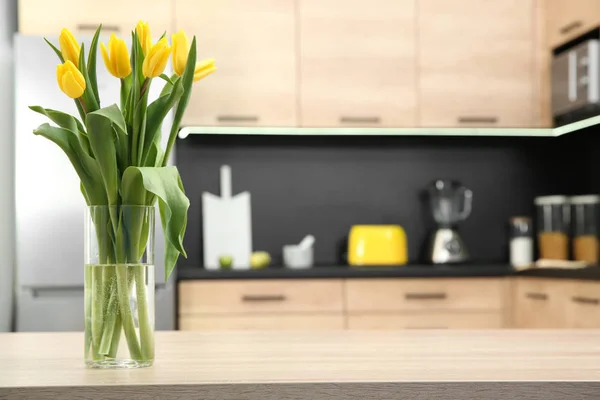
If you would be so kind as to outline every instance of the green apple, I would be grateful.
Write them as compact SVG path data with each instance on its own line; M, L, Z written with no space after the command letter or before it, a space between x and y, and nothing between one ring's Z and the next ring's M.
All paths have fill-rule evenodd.
M233 260L232 256L228 255L221 255L219 259L220 268L224 269L228 269L231 268L233 261Z
M256 251L258 252L253 252L250 259L250 264L253 269L259 269L268 267L271 261L271 258L268 252L262 251Z

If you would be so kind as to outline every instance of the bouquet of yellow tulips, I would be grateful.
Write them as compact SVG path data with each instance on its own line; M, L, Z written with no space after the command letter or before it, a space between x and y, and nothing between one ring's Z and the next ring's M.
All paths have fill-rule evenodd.
M146 253L151 221L141 213L131 211L132 207L149 208L158 201L161 220L165 236L165 278L169 277L180 254L186 255L182 242L186 227L189 203L176 167L167 165L184 112L188 103L193 84L215 71L214 60L196 61L196 38L190 43L183 30L172 36L170 45L165 34L154 44L148 23L140 21L132 33L131 52L123 39L111 35L107 45L100 43L101 56L109 73L121 81L120 105L114 104L102 107L98 91L96 62L101 26L95 32L86 58L85 49L66 28L59 36L59 49L45 38L60 60L55 73L60 90L75 101L80 118L60 111L36 106L29 108L48 117L56 125L42 124L33 132L54 142L65 152L81 181L81 191L88 205L97 243L97 266L86 273L86 316L86 358L96 362L115 358L121 333L125 335L131 360L147 364L153 361L153 318L145 307L148 294L144 292L144 272L142 259ZM165 150L161 146L161 125L170 110L174 110L174 116ZM160 97L149 103L149 89L155 78L163 79L164 85ZM163 73L171 57L174 73L171 77ZM137 299L137 317L129 304L131 298ZM135 327L136 318L140 332Z

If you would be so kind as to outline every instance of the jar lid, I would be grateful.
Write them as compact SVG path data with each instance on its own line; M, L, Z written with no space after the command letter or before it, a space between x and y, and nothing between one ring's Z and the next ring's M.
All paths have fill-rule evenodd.
M534 198L534 204L537 205L556 205L565 204L569 202L569 198L567 196L561 195L552 195L550 196L542 196Z
M516 216L509 218L509 220L512 223L527 223L531 222L531 218L526 216Z
M570 199L572 204L595 204L600 203L600 195L581 195L579 196L574 196Z

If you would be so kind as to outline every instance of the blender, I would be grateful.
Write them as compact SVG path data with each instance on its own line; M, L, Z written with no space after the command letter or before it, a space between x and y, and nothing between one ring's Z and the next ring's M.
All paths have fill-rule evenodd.
M428 192L431 210L434 219L437 224L437 228L433 234L431 240L428 257L431 262L435 264L458 263L467 261L469 257L467 250L463 241L457 231L456 226L459 222L465 220L471 214L472 196L472 191L465 187L459 182L451 180L436 180L428 186Z

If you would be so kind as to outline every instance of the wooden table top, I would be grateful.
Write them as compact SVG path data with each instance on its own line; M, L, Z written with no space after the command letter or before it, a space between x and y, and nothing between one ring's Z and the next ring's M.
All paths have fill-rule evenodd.
M494 398L513 389L511 397L554 399L600 398L600 331L588 330L568 331L536 330L422 331L412 330L392 332L371 331L307 332L156 332L156 364L151 368L132 370L86 370L83 360L83 333L0 333L0 398L105 399L140 398L217 399L380 399L410 397L410 393L429 396L441 393L468 399ZM578 397L589 393L594 397Z

